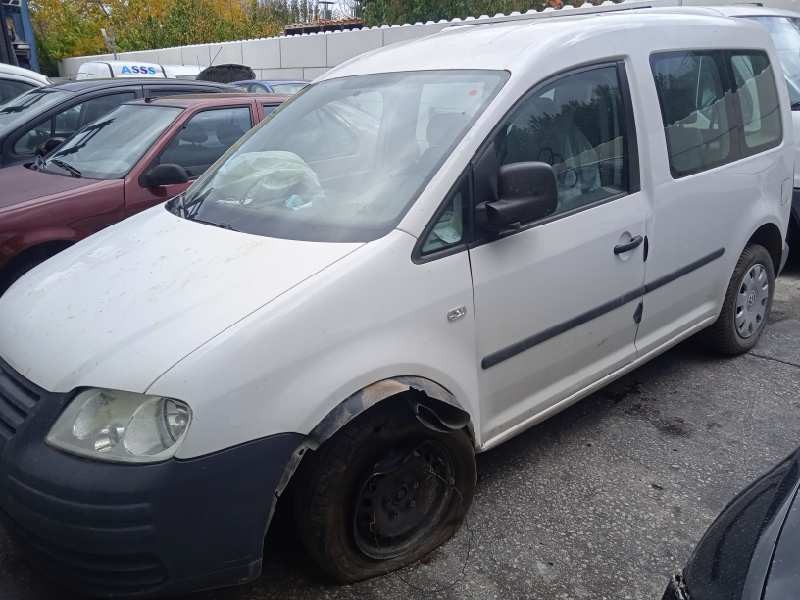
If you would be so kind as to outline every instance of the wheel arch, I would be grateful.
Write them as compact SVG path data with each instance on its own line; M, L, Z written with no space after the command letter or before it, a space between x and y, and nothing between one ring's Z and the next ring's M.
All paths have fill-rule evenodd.
M405 396L409 409L423 425L437 431L466 429L474 448L478 447L472 418L469 412L460 404L455 395L442 385L425 377L404 375L381 379L361 388L333 407L317 425L308 434L303 444L298 447L287 465L276 489L276 494L280 496L288 485L308 450L314 450L331 438L351 421L393 398Z
M773 261L774 270L777 276L781 266L784 240L780 230L774 223L768 222L763 224L750 236L745 247L754 244L762 245L769 253Z
M377 381L364 387L351 395L332 409L310 432L309 439L319 446L356 417L392 397L409 394L409 405L424 425L448 429L459 429L467 427L474 445L475 438L470 414L460 404L454 395L446 388L433 380L419 376L397 376Z

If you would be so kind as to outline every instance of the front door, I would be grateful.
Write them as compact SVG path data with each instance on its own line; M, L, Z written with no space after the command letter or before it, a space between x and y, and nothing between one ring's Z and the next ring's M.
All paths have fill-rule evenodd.
M487 179L496 176L496 170L485 166L534 161L551 163L558 181L558 204L555 215L496 238L479 239L470 252L473 274L483 438L490 446L548 413L544 412L632 360L644 275L643 244L645 213L643 194L639 191L635 136L622 64L613 63L587 68L549 80L533 89L506 119L475 167L476 203L486 199Z

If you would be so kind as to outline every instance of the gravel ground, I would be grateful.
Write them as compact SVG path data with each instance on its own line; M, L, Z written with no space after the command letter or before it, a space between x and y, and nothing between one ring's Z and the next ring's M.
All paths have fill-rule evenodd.
M779 282L770 326L758 347L748 355L726 360L706 355L692 339L564 412L478 458L479 485L467 524L453 540L420 564L394 574L352 586L333 586L325 582L305 559L280 513L267 541L264 576L249 586L194 595L184 600L357 599L398 600L440 598L488 600L493 598L659 600L670 575L686 561L696 541L734 493L800 445L800 262L796 260ZM0 600L41 600L68 597L25 564L0 530Z

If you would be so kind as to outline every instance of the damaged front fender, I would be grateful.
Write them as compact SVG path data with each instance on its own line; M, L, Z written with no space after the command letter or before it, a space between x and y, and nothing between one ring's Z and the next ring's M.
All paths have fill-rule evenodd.
M387 398L411 391L417 391L421 393L410 400L411 410L424 425L436 430L457 430L471 425L469 414L460 407L454 395L442 386L426 378L415 376L398 376L376 382L356 392L329 412L326 416L309 434L309 440L319 446L357 416Z

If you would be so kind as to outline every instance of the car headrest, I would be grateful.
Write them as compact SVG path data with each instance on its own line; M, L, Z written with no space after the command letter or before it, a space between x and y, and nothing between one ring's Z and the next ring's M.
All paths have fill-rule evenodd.
M233 123L227 122L220 122L216 128L216 135L219 141L223 144L229 146L233 145L245 132L241 127Z
M197 144L205 142L208 138L208 133L199 127L195 126L196 127L190 127L181 132L179 140Z

